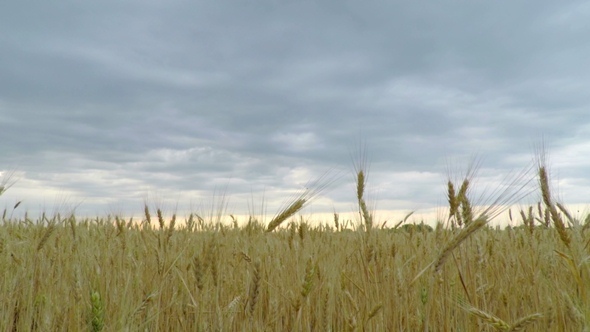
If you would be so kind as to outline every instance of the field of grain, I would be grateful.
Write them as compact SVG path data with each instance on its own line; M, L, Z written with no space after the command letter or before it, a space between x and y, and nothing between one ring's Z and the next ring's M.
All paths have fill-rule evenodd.
M80 220L73 216L44 216L38 221L9 219L6 212L0 230L0 302L0 331L413 331L588 331L590 326L589 220L577 220L552 197L544 164L540 163L533 172L542 202L523 211L514 211L514 219L522 220L522 227L504 229L489 227L488 222L503 204L515 199L516 193L501 192L490 208L476 213L469 198L470 176L458 183L448 182L449 215L433 229L422 225L397 225L388 229L373 224L373 217L364 199L366 175L362 166L355 170L359 216L349 229L336 213L331 224L314 225L298 219L296 213L318 193L318 186L302 193L266 224L250 219L241 226L236 222L210 222L195 214L180 222L174 217L165 219L157 208L145 207L142 220L127 220L117 216Z

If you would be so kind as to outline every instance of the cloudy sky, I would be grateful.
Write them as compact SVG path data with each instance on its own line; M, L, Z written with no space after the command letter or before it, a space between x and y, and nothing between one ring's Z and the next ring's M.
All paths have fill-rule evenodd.
M444 205L447 174L464 171L474 154L481 158L479 181L490 184L509 173L526 168L534 157L535 147L544 141L558 194L569 204L588 203L590 189L590 65L590 4L582 1L441 1L426 3L415 1L241 1L187 1L15 2L0 5L0 170L15 171L12 179L18 180L0 199L0 206L11 207L22 199L21 211L52 211L64 205L75 206L79 214L96 215L111 213L141 213L144 201L175 211L207 209L221 192L229 198L228 213L256 212L263 200L270 214L307 183L327 171L336 179L310 208L311 213L354 211L353 161L358 161L359 150L366 152L369 169L369 193L377 210L424 211Z

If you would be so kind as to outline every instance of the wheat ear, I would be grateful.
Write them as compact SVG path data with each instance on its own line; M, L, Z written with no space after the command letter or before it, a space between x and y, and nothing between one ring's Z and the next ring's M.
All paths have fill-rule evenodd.
M522 331L530 324L541 318L543 318L543 315L539 313L535 313L524 317L518 320L513 324L512 325L509 331L510 332L515 332Z
M91 331L96 332L101 331L104 327L104 306L103 301L98 291L92 291L91 294L91 317L90 319Z
M252 317L257 302L260 291L261 275L261 271L260 262L256 261L254 264L253 277L250 289L249 298L249 313Z
M502 331L508 331L511 327L506 322L499 318L474 307L468 307L470 308L465 308L469 313L483 320L488 324L492 326L497 330Z
M266 232L271 232L286 220L294 215L303 208L306 202L306 198L297 199L287 207L280 212L277 216L272 219L267 228Z
M146 203L144 206L144 212L148 226L151 225L151 217L148 206L147 205Z
M543 200L548 210L555 227L561 240L569 249L571 241L566 231L565 226L561 217L552 201L549 186L549 182L547 172L545 166L539 166L539 178L542 195Z
M438 272L451 252L456 248L466 239L475 232L482 227L488 222L488 218L484 215L482 215L475 220L464 228L453 238L449 242L444 248L441 253L436 260L435 267L435 272Z

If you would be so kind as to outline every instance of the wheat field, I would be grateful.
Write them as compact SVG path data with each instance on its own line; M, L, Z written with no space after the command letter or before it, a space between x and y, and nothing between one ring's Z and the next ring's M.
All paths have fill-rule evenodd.
M165 219L159 209L146 206L141 220L131 220L116 216L80 220L73 215L44 217L37 220L7 218L6 210L0 228L0 302L0 330L7 331L421 331L590 331L589 221L574 219L564 205L553 199L544 162L540 162L533 173L542 202L514 213L523 226L501 229L488 224L503 204L516 199L515 193L501 192L488 208L478 212L469 196L470 178L448 183L448 215L433 227L400 223L390 228L373 225L373 216L365 201L366 171L361 166L355 169L359 215L357 221L342 221L336 213L331 223L311 224L296 215L322 189L320 184L296 197L266 225L252 218L243 223L206 220L194 213L180 223L175 216Z

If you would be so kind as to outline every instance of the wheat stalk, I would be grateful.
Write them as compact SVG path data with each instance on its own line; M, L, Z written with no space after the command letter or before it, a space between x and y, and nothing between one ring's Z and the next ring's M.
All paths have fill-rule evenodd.
M55 231L56 225L55 227L55 222L50 222L45 231L42 237L39 242L37 247L37 251L41 250L51 235Z
M316 271L315 270L311 257L307 260L306 267L306 271L304 279L302 284L301 291L301 296L305 299L310 294L312 286L313 286L313 277Z
M193 265L192 265L197 287L199 290L203 290L204 286L203 279L203 277L205 273L203 263L199 256L200 255L196 255L193 260Z
M149 305L154 299L157 295L157 293L151 293L145 297L142 301L142 302L134 311L132 315L133 316L137 316L142 314L145 312Z
M364 221L366 231L371 231L373 224L373 219L371 214L367 206L364 196L367 180L366 153L366 149L359 149L359 159L353 163L355 174L356 192L357 200L359 208L359 215L360 219Z
M96 332L102 331L104 327L104 305L101 297L99 291L93 291L91 294L91 315L90 319L91 331Z
M252 317L257 303L260 291L261 276L261 272L260 261L255 261L253 271L253 276L250 288L249 297L249 313Z
M148 206L146 203L144 206L144 212L146 219L146 221L148 225L151 225L151 217Z
M212 239L209 243L204 253L205 259L206 268L210 269L213 282L213 284L216 288L218 284L218 278L219 274L218 267L218 256L219 256L217 243L215 239Z
M450 209L449 210L449 216L448 218L449 220L457 213L459 205L459 202L456 195L453 183L449 180L447 184L447 198L449 205Z
M459 198L462 210L461 212L461 216L464 224L468 225L472 222L473 218L473 213L471 205L467 196L462 194Z
M548 176L545 166L541 165L538 170L539 175L539 179L543 201L545 205L548 210L555 227L562 242L569 248L571 241L569 236L566 231L565 226L561 217L551 199Z
M543 315L539 313L535 313L521 318L512 324L511 329L510 327L509 332L515 332L522 331L529 325L541 318L543 318Z
M302 244L305 243L303 242L306 236L308 229L308 225L302 220L299 224L297 229L298 235Z
M323 331L330 331L329 316L328 311L329 313L329 304L330 294L329 287L327 292L326 292L323 300L322 313Z
M466 239L472 234L478 230L482 227L488 222L488 218L484 215L482 215L475 220L464 228L453 238L448 243L441 252L437 259L435 261L434 267L435 272L438 272L451 252L456 248Z
M162 212L160 208L157 208L157 215L160 229L164 229L165 225Z
M356 184L357 182L357 198L359 201L363 198L365 185L365 174L363 170L361 168L357 173Z
M174 233L174 229L176 221L176 214L173 214L172 218L170 222L166 237L166 244L170 245L169 244L171 238Z
M365 226L367 231L371 230L373 225L373 220L372 216L367 207L366 204L365 200L361 198L359 201L359 205L362 212L362 216L365 222Z
M501 319L491 314L485 312L481 310L474 307L467 308L463 308L471 314L481 319L499 331L505 331L510 330L511 326Z
M466 177L463 181L461 186L457 195L457 198L460 200L467 196L467 192L469 188L470 180L467 178Z
M315 180L307 184L305 190L294 199L287 206L280 210L278 214L271 220L267 227L266 232L271 232L279 226L286 220L294 215L299 211L314 198L327 188L336 179L330 175L328 171Z
M378 304L370 311L366 320L365 323L369 322L370 320L376 316L383 307L383 305L382 304Z
M306 198L298 198L293 202L286 208L281 211L277 216L272 219L267 228L266 232L271 232L286 220L294 215L303 208L306 202Z

